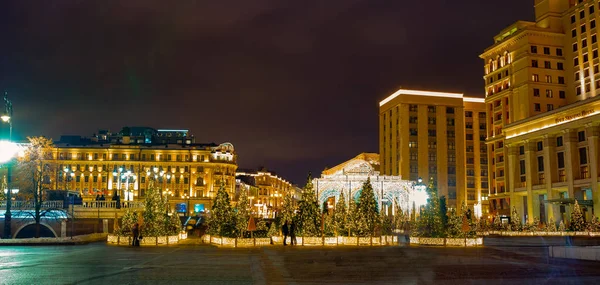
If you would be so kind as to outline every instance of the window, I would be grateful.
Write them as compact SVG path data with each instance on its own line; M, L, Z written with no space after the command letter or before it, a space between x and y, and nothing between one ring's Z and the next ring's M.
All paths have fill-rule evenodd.
M598 50L597 49L593 51L593 57L594 59L598 58Z
M446 109L446 113L449 114L454 114L454 108L450 107L447 107Z
M534 88L533 91L533 95L536 97L540 97L540 89L536 88Z
M418 134L418 130L415 128L411 128L410 127L409 132L411 136L417 136Z
M539 103L535 103L534 106L535 111L539 112L540 110L541 112L541 107Z
M588 82L585 86L585 90L586 92L590 92L590 85Z
M572 46L573 52L576 52L578 49L578 44L576 43L575 42Z
M560 70L564 70L563 63L561 62L557 62L557 69Z
M597 37L595 33L594 36L593 34L591 38L592 44L593 44L597 42Z
M417 142L415 141L410 141L409 144L409 148L417 148L418 146Z
M591 20L590 23L590 28L595 28L596 24L595 26L595 20ZM592 8L593 8L593 6L589 7Z
M409 119L409 123L414 124L418 123L418 117L416 116L410 116Z
M574 66L578 66L579 64L578 57L575 57L573 60Z
M572 36L574 39L577 35L577 31L578 30L574 29L572 31Z
M436 107L434 106L428 106L428 112L431 113L435 113L436 111Z
M585 131L579 131L578 134L578 141L581 142L585 141L586 140Z
M537 69L538 65L538 60L532 60L532 67L536 67Z
M564 137L560 136L556 138L556 146L558 147L562 147L563 145L563 138Z
M544 170L544 161L543 156L539 156L537 157L538 167L538 171L543 172Z
M585 10L581 10L580 13L580 19L584 19L585 17Z
M466 140L473 140L473 134L466 134Z
M531 53L537 53L537 46L531 46Z
M562 49L561 48L557 48L556 51L557 56L562 56L563 54L562 53Z
M582 48L583 48L587 47L587 39L583 39L581 43L582 43Z
M550 69L552 68L551 66L551 62L549 61L544 61L544 66L546 69Z
M428 130L428 135L431 137L435 137L436 135L436 130L430 130L432 129Z
M537 74L532 74L532 81L535 82L539 82L539 75Z
M409 105L409 111L412 112L417 112L418 105L411 105L413 104Z
M593 5L589 7L589 13L590 15L594 13L594 8L595 8Z
M542 151L543 149L543 143L544 142L540 141L536 143L537 151Z
M577 86L576 89L576 95L581 95L582 91L581 90L581 86Z
M544 49L544 54L549 55L550 55L550 49L551 48L547 47L542 48Z
M547 111L552 111L554 108L553 104L547 104Z
M581 33L585 33L586 31L586 26L584 23L583 26L582 24L580 28L581 32Z
M589 69L585 69L584 72L584 78L590 77L589 76Z
M571 22L572 24L576 22L576 18L575 15L572 15L571 18Z
M520 173L521 175L525 175L526 173L525 160L520 160L519 164L520 168L518 169L520 169Z
M558 153L557 154L557 160L558 168L561 169L559 168L564 168L565 166L564 152L560 152Z
M520 155L524 155L525 152L524 147L525 146L520 146L519 149L519 153Z
M580 148L579 149L579 156L580 164L582 165L587 164L587 149L584 147Z
M470 118L473 116L473 112L471 111L466 111L465 113L465 117Z
M559 92L559 97L560 99L564 99L566 98L566 94L565 91L561 90Z
M565 82L564 77L560 76L558 78L558 83L561 84L565 84Z
M553 98L553 93L551 89L547 89L545 90L546 92L546 97L549 98Z
M552 77L550 75L546 75L545 77L545 81L548 83L552 83Z
M589 60L588 55L587 53L583 55L583 61L584 63L588 62L588 58Z

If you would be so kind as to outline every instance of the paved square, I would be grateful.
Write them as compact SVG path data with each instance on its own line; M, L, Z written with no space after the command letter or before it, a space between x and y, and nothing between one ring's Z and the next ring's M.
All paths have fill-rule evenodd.
M536 284L569 284L596 283L600 274L600 263L548 258L547 248L434 248L412 247L345 247L331 248L275 246L255 249L226 249L203 245L186 245L171 247L147 248L116 247L98 243L79 246L0 247L0 284L326 284Z

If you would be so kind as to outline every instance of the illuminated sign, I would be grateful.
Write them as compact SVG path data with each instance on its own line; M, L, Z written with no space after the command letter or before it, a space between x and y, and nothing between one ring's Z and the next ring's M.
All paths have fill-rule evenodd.
M556 118L555 121L556 125L557 124L573 120L584 117L588 116L595 113L595 110L584 110L580 112L572 115L568 115L560 118Z

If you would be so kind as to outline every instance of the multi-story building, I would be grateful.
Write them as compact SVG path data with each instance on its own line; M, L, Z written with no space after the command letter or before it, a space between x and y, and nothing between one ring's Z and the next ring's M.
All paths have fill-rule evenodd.
M285 195L297 196L298 188L293 186L290 182L276 175L275 173L263 169L258 171L239 170L236 174L237 179L253 187L245 187L249 190L255 189L256 192L251 192L249 198L251 199L252 211L255 215L267 218L272 218L276 216L283 206Z
M494 44L479 56L484 60L485 100L489 126L487 136L491 211L495 214L509 216L512 208L516 209L525 222L533 222L536 218L543 222L557 222L568 219L569 207L577 198L590 216L594 208L600 212L600 201L598 193L598 138L597 93L600 87L600 79L596 21L600 20L599 1L535 0L535 22L519 21L502 30L494 39Z
M213 198L222 182L232 196L235 192L236 156L233 145L229 143L218 144L197 144L185 139L177 143L148 143L136 140L132 141L129 136L125 135L115 140L104 140L98 137L77 139L73 136L68 137L68 140L55 142L53 157L50 164L54 174L46 179L51 189L78 191L82 196L84 201L94 200L97 195L104 195L107 200L118 194L121 201L133 201L143 199L150 179L155 179L164 195L168 197L171 208L183 213L198 212L210 209Z
M486 147L484 143L487 126L484 99L465 97L461 94L400 89L380 102L379 130L380 136L380 172L384 175L392 175L415 181L420 177L426 180L433 176L440 196L446 196L450 206L462 205L464 201L470 206L477 204L486 204L488 189Z

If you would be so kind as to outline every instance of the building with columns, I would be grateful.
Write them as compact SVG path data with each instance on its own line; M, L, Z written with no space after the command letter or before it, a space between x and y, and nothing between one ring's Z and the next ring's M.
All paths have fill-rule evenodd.
M476 210L481 209L484 215L487 211L486 204L488 191L486 145L485 144L487 124L485 107L483 98L463 97L463 94L400 89L380 102L379 129L380 169L381 175L399 176L403 179L415 181L421 176L425 182L433 176L440 196L445 196L448 200L448 204L452 207L466 203L471 207L478 206Z
M104 195L107 200L111 200L114 195L119 195L121 201L138 201L144 199L146 188L150 179L156 179L161 190L168 200L171 209L182 214L190 214L209 210L221 182L231 196L235 195L235 175L237 168L237 156L231 143L213 144L197 144L184 137L174 140L173 130L166 132L168 139L161 139L164 134L153 136L150 141L143 139L133 139L127 135L113 135L111 140L97 135L90 138L70 136L55 143L52 160L48 161L53 174L46 178L50 190L67 190L79 192L85 202L94 200L97 195Z
M487 136L490 191L490 209L493 214L508 216L514 207L525 222L533 222L536 218L544 223L551 222L567 221L575 199L582 205L589 218L594 210L600 212L600 199L598 189L598 124L600 120L597 94L600 89L600 78L596 22L600 20L599 1L567 0L534 0L535 21L519 21L507 27L494 37L494 44L480 55L484 62L484 73L488 130Z
M251 170L238 170L236 174L236 178L239 182L240 186L239 190L244 190L248 191L252 212L254 215L266 218L273 218L280 213L285 199L285 195L289 195L294 198L298 196L301 189L292 185L292 183L279 176L273 172L262 169L257 171Z

